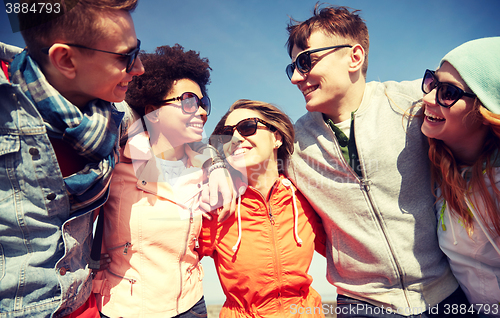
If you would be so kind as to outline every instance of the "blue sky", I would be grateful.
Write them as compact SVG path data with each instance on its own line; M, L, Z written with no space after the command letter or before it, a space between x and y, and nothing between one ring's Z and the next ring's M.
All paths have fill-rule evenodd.
M302 21L310 16L316 0L140 0L138 8L132 15L135 22L137 36L141 39L143 49L150 52L158 46L178 43L188 49L199 51L202 57L207 57L213 70L208 90L213 109L206 126L207 135L211 133L217 122L233 102L241 98L260 100L278 105L295 121L306 112L302 95L289 81L285 73L285 67L290 61L285 48L287 38L286 27L290 17ZM417 1L403 0L358 0L338 1L328 3L342 5L361 10L361 17L365 19L370 33L369 66L367 76L367 81L410 80L421 78L426 68L435 69L444 55L450 50L466 41L482 37L500 35L500 0L421 0ZM325 261L316 256L310 271L316 281L312 284L327 301L335 298L334 288L325 281ZM205 296L208 303L221 303L224 299L211 260L203 260L206 269ZM3 10L0 14L0 41L15 45L25 46L20 34L12 32L6 15Z

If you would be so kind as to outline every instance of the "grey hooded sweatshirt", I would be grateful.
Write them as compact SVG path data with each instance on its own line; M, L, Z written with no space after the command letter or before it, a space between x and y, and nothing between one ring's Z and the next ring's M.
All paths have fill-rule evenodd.
M321 216L327 236L327 280L337 287L337 293L386 308L403 315L418 314L436 305L455 291L458 285L450 270L447 259L439 248L436 232L436 219L433 206L435 201L431 188L427 140L420 130L421 117L404 116L419 111L419 107L412 107L415 101L421 99L420 80L409 82L373 82L367 83L360 108L353 115L354 134L362 178L357 175L343 157L336 137L319 112L309 112L299 119L295 125L296 133L295 150L288 168L288 175Z

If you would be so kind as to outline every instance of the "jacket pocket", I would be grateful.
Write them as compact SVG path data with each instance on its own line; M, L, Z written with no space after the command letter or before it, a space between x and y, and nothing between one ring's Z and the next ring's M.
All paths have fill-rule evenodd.
M2 135L0 135L0 156L2 156L9 153L18 152L20 148L20 144L19 137L18 135L6 134Z
M10 179L16 178L15 174L16 169L16 165L20 164L21 160L21 156L19 152L20 148L20 143L19 136L11 134L0 135L0 186L0 202L12 197L14 193L14 189L12 187L18 182ZM13 202L6 202L5 208L12 210Z

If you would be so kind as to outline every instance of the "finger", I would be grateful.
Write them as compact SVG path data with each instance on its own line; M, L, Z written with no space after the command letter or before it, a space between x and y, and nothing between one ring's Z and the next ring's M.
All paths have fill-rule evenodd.
M203 213L210 213L212 209L211 205L207 202L200 201L199 204L199 208L202 212Z
M231 183L230 185L229 181L227 171L226 169L216 169L211 172L209 179L210 201L211 208L217 208L221 205L219 201L219 193L221 193L223 197L223 200L227 200L223 196L230 196ZM222 205L223 204L230 201L223 201Z
M225 204L227 205L224 205L220 208L218 210L218 222L222 222L226 220L230 215L230 204Z
M201 196L200 201L207 204L208 206L210 203L210 198L209 193L210 195L210 190L208 184L204 184L202 187Z
M218 186L219 185L214 182L211 182L209 186L209 203L212 208L217 208L218 203L219 199Z
M212 220L212 216L211 213L210 213L203 211L202 212L202 216L207 219L210 220Z

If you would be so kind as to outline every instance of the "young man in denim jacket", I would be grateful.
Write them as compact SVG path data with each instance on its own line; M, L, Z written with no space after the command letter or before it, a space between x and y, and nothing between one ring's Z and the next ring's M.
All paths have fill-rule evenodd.
M25 14L19 13L20 25L27 48L14 58L10 66L10 83L4 76L0 80L0 200L0 314L10 317L99 317L91 291L91 271L88 266L92 237L93 211L105 202L111 173L117 159L117 142L123 114L111 103L123 101L131 77L144 73L141 61L137 57L139 46L130 12L135 9L138 0L82 0L78 2L50 1L42 8L43 1L28 1L28 7L37 6L37 10L30 10Z

